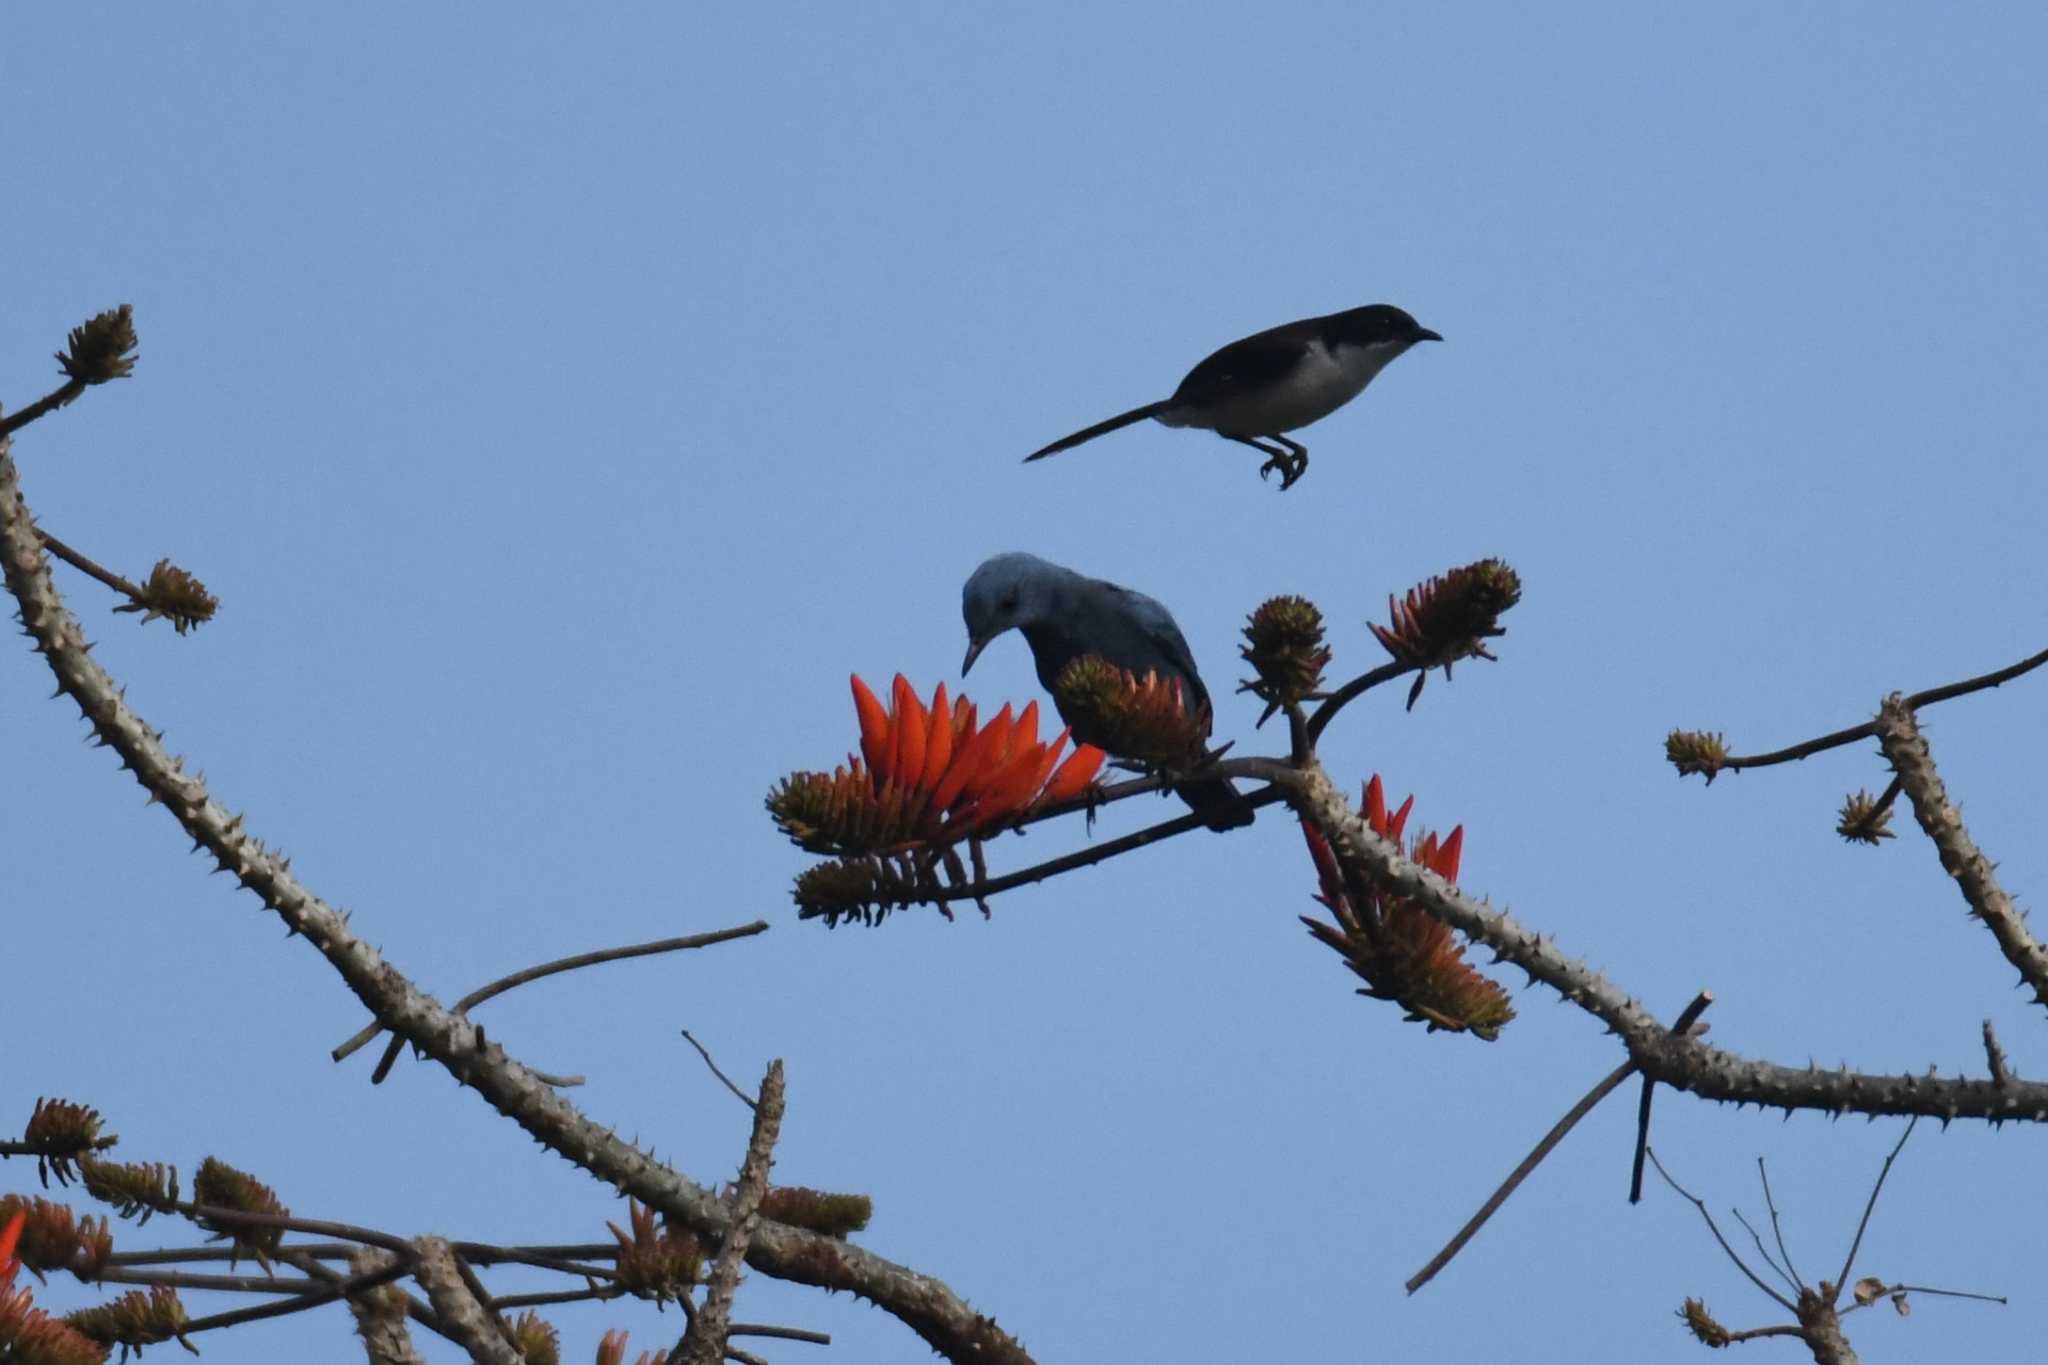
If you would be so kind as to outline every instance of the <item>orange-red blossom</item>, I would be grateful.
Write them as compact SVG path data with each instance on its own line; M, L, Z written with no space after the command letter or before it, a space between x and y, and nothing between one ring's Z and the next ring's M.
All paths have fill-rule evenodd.
M861 749L878 795L895 788L905 793L906 816L957 834L987 828L1035 804L1062 801L1081 793L1100 769L1106 755L1090 745L1078 744L1063 764L1059 761L1071 731L1064 729L1049 743L1038 742L1039 703L1032 701L1016 716L1008 703L984 726L977 726L977 708L963 696L949 703L945 684L938 684L928 707L922 701L901 673L893 680L891 705L887 710L857 674L850 679L862 734Z
M1396 1001L1432 1028L1471 1032L1490 1041L1514 1015L1504 991L1465 962L1462 943L1450 928L1413 903L1356 877L1347 878L1327 840L1316 827L1304 820L1304 834L1322 886L1317 899L1332 911L1336 925L1302 917L1316 938L1343 955L1346 965L1367 983L1364 994ZM1421 837L1407 854L1410 860L1454 883L1458 875L1463 841L1461 825L1441 841L1434 832ZM1413 803L1412 796L1391 814L1386 807L1383 784L1375 774L1365 790L1365 823L1376 834L1399 846Z
M982 725L975 706L963 697L949 700L945 685L938 685L928 706L901 675L896 676L887 708L857 675L850 679L861 731L861 755L831 773L799 772L785 779L769 796L768 808L779 826L797 843L813 852L854 856L898 853L918 844L942 845L986 833L1039 805L1070 799L1085 790L1105 761L1102 750L1081 744L1061 763L1069 732L1064 730L1049 743L1039 741L1037 702L1016 714L1007 703L993 719Z

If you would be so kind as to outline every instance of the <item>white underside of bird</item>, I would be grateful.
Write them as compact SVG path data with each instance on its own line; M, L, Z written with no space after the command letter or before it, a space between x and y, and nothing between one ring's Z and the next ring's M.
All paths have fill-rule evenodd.
M1260 386L1247 392L1234 392L1217 401L1173 406L1157 414L1156 420L1169 427L1195 427L1240 436L1272 435L1302 428L1324 418L1354 399L1386 365L1409 348L1406 342L1330 348L1318 339L1304 349L1302 361L1284 384Z

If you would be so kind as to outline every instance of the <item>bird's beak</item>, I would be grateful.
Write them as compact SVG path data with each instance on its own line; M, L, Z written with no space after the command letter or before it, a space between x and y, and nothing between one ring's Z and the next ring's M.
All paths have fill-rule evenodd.
M963 677L967 674L978 657L989 641L985 638L971 641L961 666L960 672Z
M1414 339L1418 341L1442 341L1443 337L1437 332L1424 328L1418 328Z

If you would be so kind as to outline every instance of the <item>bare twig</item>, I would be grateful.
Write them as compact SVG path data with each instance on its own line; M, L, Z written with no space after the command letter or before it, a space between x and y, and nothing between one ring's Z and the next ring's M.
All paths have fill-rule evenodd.
M1886 1158L1872 1189L1841 1271L1834 1283L1834 1295L1837 1300L1843 1288L1847 1286L1861 1241L1884 1183L1899 1153L1917 1125L1918 1116L1908 1122L1904 1131Z
M2036 1002L2048 1006L2048 948L2033 936L2008 894L2000 887L1991 863L1973 842L1956 809L1949 800L1911 706L1895 694L1885 700L1875 724L1882 749L1894 767L1912 805L1918 823L1936 847L1942 867L1955 880L1972 913L1989 928L1999 948L2033 992Z
M472 992L452 1007L457 1014L465 1014L473 1007L512 988L550 975L613 961L709 946L766 932L769 922L757 920L749 924L713 932L578 954L512 973ZM333 1051L331 1057L338 1063L385 1031L380 1023L373 1021Z
M1775 1204L1764 1160L1760 1155L1757 1160L1760 1178L1776 1242L1785 1265L1795 1285L1802 1290L1806 1287L1802 1276L1797 1272L1789 1253L1782 1231L1779 1212Z
M1680 1185L1663 1166L1651 1147L1648 1151L1648 1159L1660 1175L1674 1191L1694 1205L1708 1225L1710 1231L1729 1258L1758 1289L1787 1310L1797 1315L1797 1306L1758 1276L1742 1259L1726 1240L1703 1201Z
M1629 1199L1630 1204L1640 1203L1644 1169L1644 1159L1647 1151L1655 1080L1645 1075L1639 1098L1636 1147L1633 1157ZM1674 1023L1671 1032L1678 1037L1696 1036L1706 1031L1694 1027L1700 1017L1714 1000L1711 991L1701 991L1686 1007Z
M187 1335L236 1326L247 1322L288 1315L323 1305L338 1299L353 1296L387 1283L404 1273L405 1263L394 1261L391 1265L343 1280L307 1294L275 1302L192 1320L181 1329Z
M50 393L12 414L0 418L0 436L7 436L49 413L70 403L83 393L87 385L83 379L72 378Z
M1311 749L1319 739L1321 734L1344 706L1369 689L1415 670L1415 664L1392 660L1351 680L1327 696L1306 723L1306 739Z
M121 593L139 604L145 601L143 588L124 577L105 568L41 528L37 528L37 534L44 547L51 553L115 591Z
M1749 1234L1758 1252L1768 1266L1784 1280L1796 1296L1803 1288L1773 1256L1764 1245L1760 1235L1737 1206L1733 1207L1730 1212Z
M758 1102L741 1089L719 1068L709 1051L685 1028L680 1035L695 1048L715 1077L733 1094L751 1109L758 1110Z
M718 1365L727 1352L728 1324L740 1276L740 1268L767 1182L784 1109L783 1064L779 1058L770 1063L763 1081L747 1152L741 1167L725 1239L707 1279L705 1298L670 1359L684 1365Z
M1716 763L1716 770L1722 772L1769 766L1798 760L1878 734L1878 722L1874 721L1840 730L1782 749L1752 756L1724 758ZM1905 699L1904 705L1910 710L2002 685L2048 662L2048 649L2012 665L1981 676L1915 693Z
M1428 1263L1405 1283L1406 1292L1412 1295L1429 1282L1454 1258L1515 1190L1535 1169L1579 1121L1636 1071L1635 1063L1630 1061L1617 1068L1593 1087L1548 1131L1472 1217Z
M1190 812L1116 838L1009 873L956 884L921 887L888 902L890 907L976 901L1090 866L1206 826L1206 817ZM1284 800L1282 792L1269 788L1245 795L1244 802L1254 810ZM1231 760L1216 766L1223 776L1253 760Z

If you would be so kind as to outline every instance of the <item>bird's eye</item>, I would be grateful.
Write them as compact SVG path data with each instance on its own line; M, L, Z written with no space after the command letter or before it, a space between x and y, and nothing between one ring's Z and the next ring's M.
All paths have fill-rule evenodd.
M999 610L1005 615L1014 613L1017 608L1019 600L1015 592L1004 596L999 603Z

